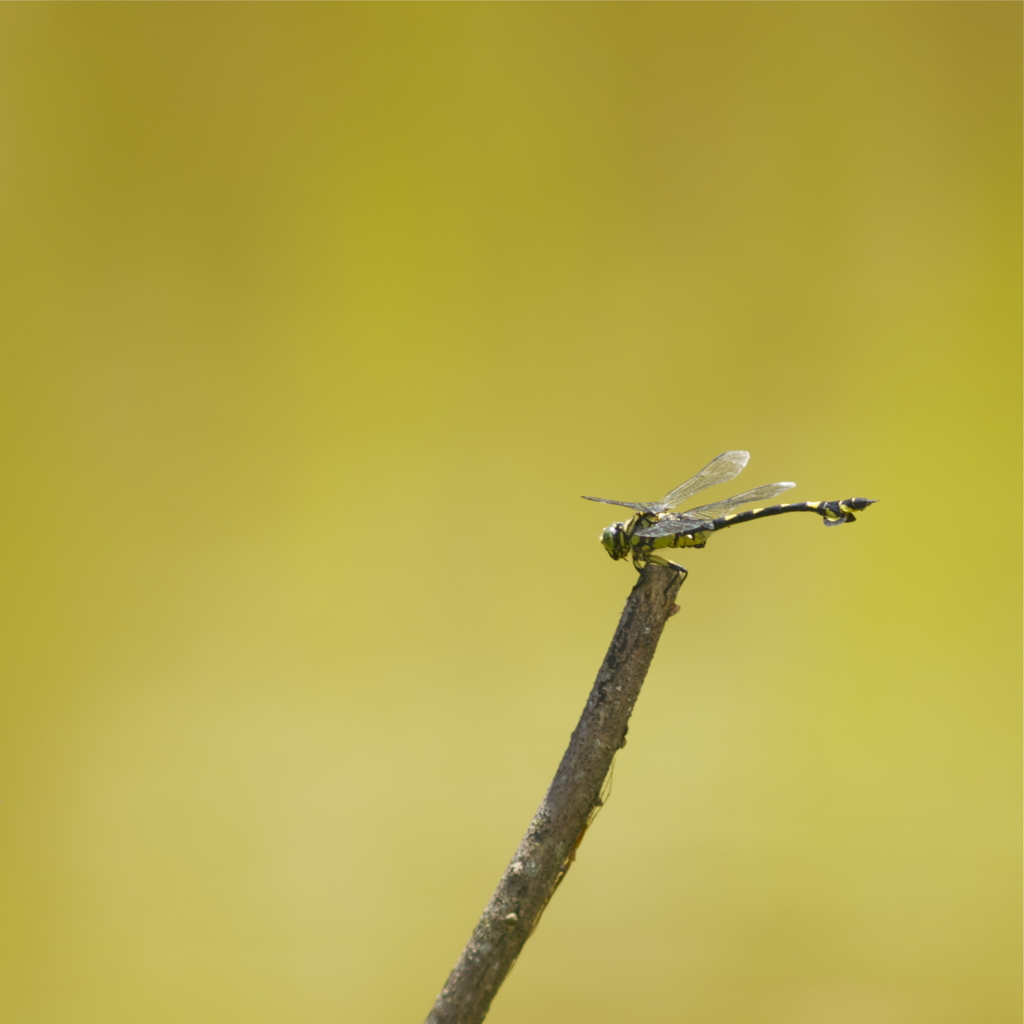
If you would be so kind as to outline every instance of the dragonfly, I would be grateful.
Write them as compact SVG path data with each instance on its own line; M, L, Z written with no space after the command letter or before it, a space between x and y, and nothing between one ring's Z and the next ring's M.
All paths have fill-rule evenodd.
M684 512L669 511L703 490L732 480L744 469L750 457L749 452L736 450L719 455L693 476L672 490L659 501L642 503L583 496L587 500L626 507L635 513L629 520L613 523L602 531L601 543L613 560L631 557L638 572L648 563L667 567L685 574L685 568L654 553L657 548L703 548L712 532L753 520L791 512L811 512L820 515L827 527L855 521L855 512L859 512L877 500L858 497L835 501L815 501L780 504L737 512L744 505L767 501L795 487L795 483L788 481L766 484L716 502L692 508Z

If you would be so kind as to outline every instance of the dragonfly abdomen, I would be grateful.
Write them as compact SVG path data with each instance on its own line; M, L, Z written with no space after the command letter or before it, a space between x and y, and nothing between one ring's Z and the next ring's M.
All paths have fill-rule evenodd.
M689 531L655 536L631 536L630 541L634 551L641 559L648 552L658 548L704 547L709 533L742 523L792 512L812 512L821 516L826 526L831 526L855 521L854 512L866 508L874 500L859 498L852 498L840 501L814 501L794 503L786 503L729 514L709 521L702 530L695 524Z
M828 526L856 521L853 512L862 510L872 503L873 499L852 498L838 501L816 501L793 503L785 503L768 507L755 509L723 516L713 521L711 525L713 529L721 529L757 519L792 512L812 512L820 515Z

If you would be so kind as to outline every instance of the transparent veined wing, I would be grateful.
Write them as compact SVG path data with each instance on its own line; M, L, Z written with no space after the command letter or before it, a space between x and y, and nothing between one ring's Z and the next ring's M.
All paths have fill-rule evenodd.
M727 499L664 517L652 525L634 531L635 536L656 537L697 531L708 528L711 521L734 511L745 504L765 501L797 486L792 482L777 482L755 488Z
M710 529L710 520L691 519L686 514L680 513L666 515L657 522L649 526L632 531L633 536L646 537L654 537L695 532Z
M746 465L750 457L747 451L728 451L715 458L694 476L672 490L661 501L645 503L634 503L589 496L582 496L587 500L626 507L638 512L663 513L700 491L730 480L739 474Z
M646 510L660 512L671 509L698 492L733 479L743 470L750 458L749 451L726 451L714 459L692 477L672 490L662 498L660 502L654 503Z
M746 491L724 500L687 510L684 515L689 518L695 518L705 520L712 520L732 512L741 506L749 503L766 501L796 487L796 482L777 482L768 484Z
M626 502L589 496L581 496L587 500L626 507L634 510L638 512L647 512L656 511L656 504L650 504Z

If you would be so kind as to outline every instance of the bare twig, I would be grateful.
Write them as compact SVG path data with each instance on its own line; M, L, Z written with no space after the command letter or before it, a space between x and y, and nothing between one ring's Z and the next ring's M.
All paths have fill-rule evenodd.
M676 609L674 602L684 575L671 569L648 563L628 599L612 641L580 719L550 787L427 1020L427 1024L479 1024L573 858L593 812L600 804L600 792L616 752L624 743L627 724L666 621Z

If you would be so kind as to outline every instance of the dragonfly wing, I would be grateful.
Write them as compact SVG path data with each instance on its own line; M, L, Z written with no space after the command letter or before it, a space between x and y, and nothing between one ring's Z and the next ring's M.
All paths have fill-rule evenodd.
M653 524L633 531L633 536L648 537L655 537L696 532L711 528L711 521L692 518L687 514L674 514L664 516Z
M730 513L741 506L749 503L765 501L797 486L792 482L778 482L758 487L721 501L692 509L683 514L686 518L694 518L700 520L713 520Z
M647 512L655 510L655 506L652 504L626 502L589 496L581 496L587 500L630 508L638 512Z
M673 489L659 502L652 506L653 511L664 511L674 507L693 495L712 486L729 481L738 475L746 465L750 457L748 451L726 451L714 459L690 479Z

